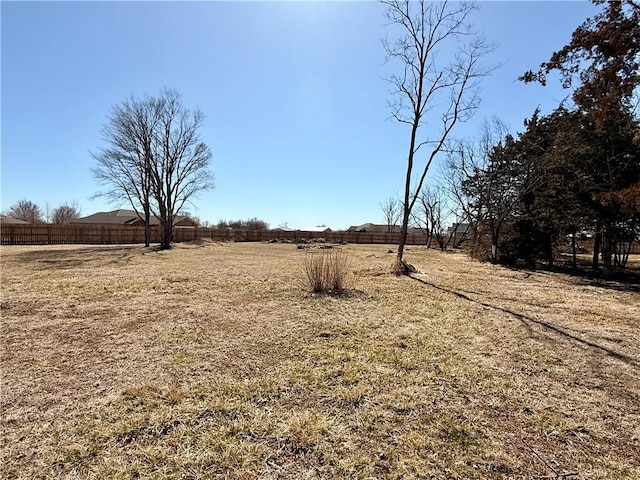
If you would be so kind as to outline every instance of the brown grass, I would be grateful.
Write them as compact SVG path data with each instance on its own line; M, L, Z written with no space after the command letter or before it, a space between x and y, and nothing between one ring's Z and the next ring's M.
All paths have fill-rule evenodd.
M557 478L568 471L580 479L640 479L640 298L638 287L580 279L545 272L527 273L470 261L462 255L411 248L406 257L421 272L410 278L388 274L393 256L385 253L390 246L343 246L352 260L353 294L341 297L309 296L300 285L305 253L292 245L202 243L159 252L136 246L82 247L2 247L2 315L1 468L3 478L496 478Z
M347 279L351 264L348 254L343 249L335 250L323 250L307 251L304 261L305 285L311 292L338 295L344 293L347 287Z

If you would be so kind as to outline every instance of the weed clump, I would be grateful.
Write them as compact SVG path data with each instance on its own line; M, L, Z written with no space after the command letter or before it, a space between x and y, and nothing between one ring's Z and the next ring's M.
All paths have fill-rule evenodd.
M313 252L307 251L305 258L304 265L305 281L307 285L313 293L322 293L334 295L339 295L345 291L348 272L351 264L351 260L346 252L339 250L333 250L331 251Z

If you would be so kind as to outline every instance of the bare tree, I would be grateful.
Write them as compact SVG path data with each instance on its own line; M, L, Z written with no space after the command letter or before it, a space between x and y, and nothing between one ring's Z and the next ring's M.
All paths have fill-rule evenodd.
M412 219L414 224L424 232L428 239L427 246L430 247L433 240L437 242L439 248L444 251L450 243L453 236L447 233L445 227L445 223L451 216L452 212L446 192L442 186L436 186L424 185L418 197L417 208L412 213Z
M200 192L214 187L213 175L208 169L212 156L211 150L201 139L198 132L204 119L204 114L198 109L191 110L184 106L181 96L176 90L169 89L163 91L159 99L159 119L157 132L153 139L153 159L150 170L151 182L151 194L155 201L151 205L151 209L161 221L161 248L170 248L172 239L174 218L179 211Z
M244 220L243 219L226 221L227 220L220 220L216 226L216 228L221 229L248 230L269 230L269 224L265 221L257 218L257 217L254 217Z
M12 205L8 211L8 215L14 218L28 222L33 224L42 222L42 211L38 205L26 199L21 199Z
M45 204L43 211L43 219L45 223L51 223L52 213L52 211L51 206L49 201L48 200Z
M394 271L398 274L406 273L403 256L410 216L432 162L444 148L447 139L458 122L464 122L472 116L479 104L478 89L481 78L489 74L490 70L480 65L481 59L493 49L468 23L468 18L475 7L472 3L464 2L457 3L398 0L384 0L383 4L387 5L386 17L390 25L401 32L395 41L383 41L388 62L396 61L400 63L400 73L392 75L388 79L392 86L390 105L393 119L410 126L410 136L405 183L401 235ZM457 51L448 63L438 56L447 47ZM424 161L417 167L416 163L419 150L424 147L427 151ZM429 126L429 133L424 133L422 127ZM413 185L415 173L418 182Z
M204 228L213 228L216 226L207 220L202 220L200 217L196 216L190 216L191 219L196 222L199 227Z
M51 214L51 223L56 224L64 224L68 223L72 220L79 218L81 214L80 209L75 202L70 205L65 203L54 209Z
M92 154L98 164L92 171L95 179L106 188L97 194L116 204L129 203L145 225L145 246L149 246L150 238L149 234L151 209L150 201L151 189L151 170L154 159L153 145L158 132L160 105L157 99L146 96L141 99L131 98L113 107L107 123L101 131L103 139L108 146Z
M401 216L402 212L402 207L400 202L398 198L393 196L389 196L384 202L380 204L383 214L385 222L387 226L387 232L391 232L393 227L397 224Z
M468 191L465 187L470 179L487 168L490 160L491 151L508 135L508 127L496 116L483 122L478 137L474 138L455 139L448 143L446 160L442 166L441 173L442 184L449 197L455 205L454 209L456 218L454 229L462 223L466 224L464 231L456 233L456 238L465 239L470 232L472 236L472 243L476 246L478 238L478 226L483 223L482 213L483 207L478 196L470 196Z
M204 117L200 110L190 110L183 105L180 94L176 90L166 89L157 97L132 98L115 106L102 133L103 138L108 146L93 154L98 164L93 170L94 177L106 188L97 196L103 196L115 203L128 202L145 223L145 244L149 244L149 220L152 213L159 218L162 230L161 248L170 248L173 232L173 223L178 212L201 191L213 188L213 177L208 168L212 155L210 149L200 138L198 132Z

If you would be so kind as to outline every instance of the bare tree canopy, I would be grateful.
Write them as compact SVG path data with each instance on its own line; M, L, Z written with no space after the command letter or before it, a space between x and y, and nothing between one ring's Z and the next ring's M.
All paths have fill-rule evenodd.
M51 223L56 224L65 224L80 217L81 213L79 207L75 203L70 205L65 203L54 209L51 214Z
M398 69L400 73L392 74L388 79L392 86L389 104L392 116L397 121L410 126L410 137L404 191L401 237L394 271L399 274L404 273L403 255L411 212L417 201L428 171L434 160L445 147L446 141L456 124L468 120L479 106L478 88L480 80L491 71L481 65L481 59L493 49L469 24L468 19L474 9L474 4L466 2L437 2L398 0L386 0L382 2L387 6L386 17L393 32L399 32L394 41L384 40L388 64L399 64ZM443 58L445 49L454 49L455 53L447 61ZM426 152L419 160L417 154L422 148Z
M389 196L385 201L380 204L383 214L384 219L387 226L387 232L391 232L392 228L397 224L401 217L402 212L402 208L401 203L398 198L394 196Z
M12 205L8 211L8 215L14 218L32 223L41 223L43 220L42 212L39 206L32 202L26 199L21 199Z
M219 220L215 228L220 229L252 230L269 230L269 224L265 221L257 218L257 217L253 217L245 220L232 220L228 221L224 220Z
M443 184L449 196L455 203L457 223L465 222L471 231L473 244L475 250L478 240L478 227L482 228L486 220L484 216L486 208L483 202L486 197L499 197L501 192L497 190L499 186L491 184L488 180L494 177L500 178L494 170L493 176L485 173L489 171L492 152L508 135L508 128L497 116L483 121L478 136L473 138L456 139L450 142L447 148L447 155L441 173ZM471 188L473 179L481 178L487 182L475 182L475 187Z
M141 99L133 97L113 107L107 123L102 130L102 136L107 146L98 150L93 156L98 164L93 170L94 177L105 189L96 194L115 204L129 203L139 216L145 223L145 245L149 246L149 221L151 213L150 199L151 191L151 164L153 160L153 148L154 138L157 134L160 108L158 99L146 96Z
M448 193L444 187L440 185L429 185L425 184L422 189L418 198L417 207L412 213L411 217L413 224L423 232L427 238L427 246L431 247L432 241L435 240L441 250L445 250L453 238L453 235L446 231L445 222L454 217L454 208L451 203Z
M93 154L98 164L93 170L94 177L105 189L96 195L103 196L113 203L129 203L147 225L146 242L148 246L148 226L151 213L159 218L162 230L161 241L162 248L169 248L171 244L174 219L178 212L199 193L214 187L213 175L208 168L212 157L210 149L201 139L198 133L205 116L198 108L193 110L184 106L181 96L176 90L164 89L158 97L145 96L141 99L132 98L114 106L102 133L106 146Z
M210 149L201 139L198 132L204 119L204 114L199 110L190 110L183 105L180 94L174 90L165 90L160 98L158 132L153 138L152 146L153 159L150 170L151 182L151 193L154 201L150 204L152 211L160 220L162 228L162 247L168 248L171 242L174 217L186 204L200 192L214 188L213 174L208 169L212 156Z

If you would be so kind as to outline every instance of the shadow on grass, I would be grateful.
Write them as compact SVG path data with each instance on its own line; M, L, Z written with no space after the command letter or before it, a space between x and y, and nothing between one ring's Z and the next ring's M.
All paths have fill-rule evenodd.
M101 265L126 264L135 256L157 251L155 247L146 248L139 245L107 246L97 245L78 248L61 249L41 248L34 246L32 250L22 252L14 256L15 262L23 264L32 264L37 269L48 269L58 270L88 266L95 267Z
M546 268L542 268L538 271L544 271L566 275L568 279L581 286L590 286L624 292L633 292L640 293L640 270L631 265L627 265L626 269L614 268L612 279L603 279L602 267L596 270L591 268L591 262L587 263L583 261L579 262L574 269L569 257L564 257L558 258L552 269Z
M564 329L545 321L533 318L506 308L494 305L474 299L461 292L434 284L420 278L413 276L409 276L409 278L431 287L454 295L458 297L485 307L497 310L511 315L521 321L529 328L534 324L542 327L546 330L551 331L573 341L600 351L612 357L639 368L640 362L634 358L588 340L579 337Z

